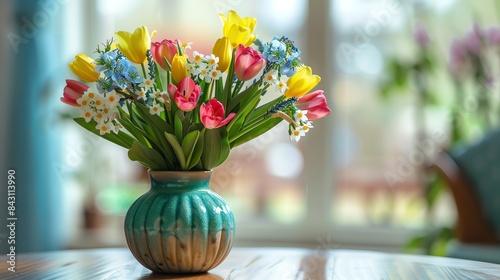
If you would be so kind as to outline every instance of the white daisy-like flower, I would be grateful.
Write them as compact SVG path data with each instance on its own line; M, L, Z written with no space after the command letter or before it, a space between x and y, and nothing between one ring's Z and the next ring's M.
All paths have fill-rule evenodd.
M205 79L207 83L211 82L213 80L218 80L222 75L221 71L216 69L212 69L205 77Z
M102 123L98 123L96 127L94 128L99 129L100 135L105 135L103 134L109 133L113 130L112 129L110 126L110 122L106 123L104 122L100 122Z
M204 55L196 51L193 51L193 63L194 63L198 65L203 62Z
M184 53L186 49L191 49L191 45L194 43L190 42L182 42L179 40L178 39L178 43Z
M200 79L206 79L206 78L208 75L208 71L205 67L204 69L200 68L199 71L200 71L199 74Z
M105 107L107 104L106 100L100 95L98 96L96 96L91 102L92 106L99 110Z
M145 89L141 88L141 90L137 92L137 99L139 100L143 99L141 100L146 100L147 98L146 92Z
M273 69L264 74L264 82L268 84L276 85L278 81L277 74L279 73L275 70Z
M107 117L103 111L104 110L98 110L94 115L93 119L98 123L102 123L106 121L107 119Z
M288 88L287 84L284 82L280 80L276 85L276 88L277 86L279 92L282 94L284 94L284 93Z
M158 103L154 102L152 107L151 107L149 112L150 112L151 115L155 115L155 114L159 116L161 112L165 111L164 110L163 105L162 107L160 103Z
M91 100L95 100L95 98L98 98L99 94L93 89L92 88L88 88L86 92L85 90L83 97L87 97L87 99L93 101Z
M313 126L311 121L308 121L301 126L301 130L305 132L303 133L307 133L311 128L314 128L314 126Z
M204 59L210 69L214 69L218 66L219 58L217 57L213 54L210 55L205 57Z
M117 94L115 90L112 90L106 94L105 99L107 102L107 106L110 108L112 108L118 105L120 98Z
M84 95L83 96L78 99L77 98L77 103L82 107L80 108L85 109L90 108L90 98L89 100L88 96Z
M90 110L81 110L81 115L85 120L87 123L91 121L94 115L92 111Z
M299 121L306 122L308 121L307 114L308 111L306 110L297 110L294 115L294 118L298 123Z
M298 142L302 136L305 136L305 132L303 131L301 127L296 127L291 131L290 138L292 140L296 140L294 141Z
M154 85L154 81L150 79L146 79L139 85L142 89L143 87L145 91L147 91L151 89L151 91Z

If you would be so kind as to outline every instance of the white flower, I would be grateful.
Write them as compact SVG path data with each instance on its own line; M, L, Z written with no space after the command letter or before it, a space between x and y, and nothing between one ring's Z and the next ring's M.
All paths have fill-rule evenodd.
M99 95L94 89L90 88L88 88L86 92L85 90L83 97L85 97L89 100L95 100Z
M308 121L301 126L301 130L305 132L303 133L307 133L311 128L314 128L314 126L313 126L311 121Z
M105 99L100 95L98 96L97 96L91 101L91 105L95 108L99 110L99 109L103 109L107 104Z
M193 62L198 65L203 62L204 55L196 51L194 51L193 54Z
M285 92L288 88L287 84L285 82L281 81L279 81L276 85L276 86L281 94L284 94Z
M154 102L152 107L151 107L149 112L150 112L151 115L155 115L155 114L159 116L161 112L165 111L164 110L163 105L162 107L160 103L158 103Z
M299 121L306 122L308 121L307 115L306 115L308 111L306 110L297 110L294 115L294 118L298 123Z
M139 100L143 99L141 100L145 100L147 99L146 92L144 89L141 89L137 94L137 99Z
M222 75L221 71L216 69L214 69L205 75L205 80L208 84L209 83L213 80L218 80Z
M91 121L94 115L92 111L87 109L83 109L82 111L81 109L81 115L85 120L87 123Z
M209 55L211 56L206 56L204 59L208 66L208 68L213 69L217 68L219 60L220 59L213 54Z
M99 123L98 123L96 127L94 128L99 129L100 135L105 135L103 134L110 133L112 131L112 127L110 126L110 122L106 123L103 122Z
M264 82L268 84L277 85L278 80L277 76L278 72L275 70L273 69L266 73L265 73L264 77Z
M83 109L90 108L90 99L84 94L83 96L78 99L77 98L77 102L81 107Z
M112 108L118 105L120 98L116 93L116 92L114 89L106 94L105 99L107 102L107 107Z
M182 42L179 40L178 39L178 44L181 48L182 52L185 52L186 49L191 49L191 45L194 43L190 42Z
M202 79L206 79L206 78L208 75L208 70L205 68L202 69L201 67L199 70L199 78Z
M305 132L303 131L301 127L296 127L291 131L290 138L292 140L296 140L294 141L298 142L302 136L305 136Z
M145 79L144 82L139 85L140 87L145 89L145 91L147 91L151 89L151 91L154 85L154 81L153 81L150 79Z

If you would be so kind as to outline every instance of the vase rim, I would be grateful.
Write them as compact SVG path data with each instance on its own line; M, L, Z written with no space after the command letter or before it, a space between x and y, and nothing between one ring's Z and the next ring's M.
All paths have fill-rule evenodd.
M173 179L206 179L211 177L212 171L155 171L148 169L148 173L152 178L156 180Z

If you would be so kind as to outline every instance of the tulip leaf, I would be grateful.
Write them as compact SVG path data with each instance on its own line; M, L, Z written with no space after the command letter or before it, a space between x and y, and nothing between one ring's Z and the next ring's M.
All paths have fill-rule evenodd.
M103 135L100 134L99 130L95 128L97 126L97 122L93 120L89 121L91 122L86 122L84 118L74 118L74 121L87 130L103 138L124 148L129 149L133 146L132 145L134 141L133 137L121 131L118 132L118 134L113 133L107 133Z
M192 131L186 135L182 141L182 148L184 156L186 160L186 170L189 170L191 164L192 156L194 152L197 143L199 139L200 132L198 131Z
M231 138L230 145L231 143L231 148L234 148L251 140L263 134L281 122L283 120L280 118L267 118L260 124L247 130L243 130L237 137Z
M227 157L229 155L230 147L227 135L227 131L223 128L219 128L217 129L207 129L204 133L204 137L203 152L201 156L202 165L204 170L211 170L215 167L221 164Z
M137 141L135 141L130 149L129 148L128 154L129 158L133 161L137 161L146 167L151 168L149 169L160 171L164 170L168 170L167 164L161 154L155 150L147 147Z
M240 108L236 114L236 115L231 121L228 126L229 135L233 135L239 132L240 129L245 121L247 116L253 111L259 102L260 100L259 95L260 97L260 92L256 90L256 91L251 93L253 93L253 95L248 96L249 101L241 103L244 104L242 108Z
M174 131L178 141L182 141L183 137L183 126L182 121L184 118L183 113L184 112L180 110L176 112L174 120Z
M175 135L165 132L165 137L170 144L177 158L182 169L183 170L187 170L186 167L187 167L186 163L186 159L184 155L183 150L177 139Z
M173 166L176 166L174 159L175 158L173 148L164 136L164 133L170 133L172 129L168 125L164 120L160 117L156 115L151 115L148 108L144 105L139 103L135 103L136 105L138 115L143 118L143 119L146 124L144 127L146 131L150 136L156 140L156 142L161 149L167 159L172 159Z

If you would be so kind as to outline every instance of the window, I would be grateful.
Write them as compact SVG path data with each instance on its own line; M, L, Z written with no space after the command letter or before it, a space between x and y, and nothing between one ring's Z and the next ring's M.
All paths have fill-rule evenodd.
M289 141L284 125L234 150L228 160L213 172L212 187L227 200L237 219L237 244L299 244L315 246L324 241L368 245L400 245L414 230L422 228L426 221L421 180L417 171L392 188L384 174L394 171L415 147L414 101L411 92L386 101L379 96L379 84L384 78L387 59L392 56L411 57L414 46L409 31L417 20L428 22L435 34L444 34L437 42L441 44L452 35L439 18L454 17L454 10L465 8L450 0L436 5L428 1L342 1L328 0L316 1L296 0L287 2L262 0L249 2L238 0L193 1L109 1L80 2L73 8L81 11L80 25L65 28L75 41L70 48L72 54L79 52L92 53L95 42L103 42L119 30L133 30L140 24L159 31L154 39L175 38L194 43L192 48L207 55L222 31L216 13L234 9L243 15L250 15L258 19L257 33L264 42L275 36L288 35L301 47L303 58L323 80L319 87L324 89L333 111L332 115L315 123L315 127L308 136L297 144ZM126 158L125 151L76 128L74 124L65 124L67 143L87 143L88 149L72 167L74 183L66 190L74 203L67 207L77 212L84 208L87 232L111 232L107 240L95 239L93 245L123 245L121 233L123 215L130 203L148 187L146 172ZM440 221L453 222L454 212L450 197L445 197L438 214ZM431 129L446 129L446 123L429 121ZM447 55L447 46L443 46L443 60ZM428 113L439 116L439 109Z

